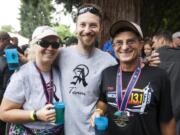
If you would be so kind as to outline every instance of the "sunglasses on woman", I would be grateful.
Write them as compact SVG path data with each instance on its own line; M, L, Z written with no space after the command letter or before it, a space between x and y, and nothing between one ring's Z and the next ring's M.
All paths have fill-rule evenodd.
M48 48L51 44L51 46L53 49L58 49L60 47L61 43L56 41L51 42L46 40L41 40L37 41L37 44L44 48Z

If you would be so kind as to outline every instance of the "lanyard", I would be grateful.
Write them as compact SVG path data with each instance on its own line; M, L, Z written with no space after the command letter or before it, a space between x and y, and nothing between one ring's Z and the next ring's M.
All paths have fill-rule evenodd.
M51 67L50 76L50 81L47 85L42 74L40 70L37 66L38 65L34 64L36 68L39 73L43 87L44 93L45 93L46 101L47 101L46 104L50 103L53 104L53 97L55 97L55 100L58 101L59 101L59 98L56 96L54 91L53 88L54 83L53 82L53 72Z
M118 111L122 111L124 112L126 110L128 102L129 99L132 91L137 81L138 80L141 73L141 62L139 62L138 66L131 77L131 78L126 89L126 91L124 95L123 94L122 89L123 91L122 84L122 70L121 65L117 73L116 84L116 102L118 107Z

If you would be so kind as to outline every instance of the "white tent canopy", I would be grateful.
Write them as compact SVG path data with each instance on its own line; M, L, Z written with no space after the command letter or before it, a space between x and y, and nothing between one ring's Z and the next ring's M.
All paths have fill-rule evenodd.
M21 46L25 44L28 44L29 40L28 38L24 37L21 35L17 33L13 33L9 32L7 33L11 36L9 37L17 37L19 42L18 45L19 46Z

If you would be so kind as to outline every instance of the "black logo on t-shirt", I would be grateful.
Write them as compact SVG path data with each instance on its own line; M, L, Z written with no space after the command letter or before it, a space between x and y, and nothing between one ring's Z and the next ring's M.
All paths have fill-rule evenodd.
M81 64L77 66L73 69L73 71L75 75L73 77L73 81L69 83L71 84L69 91L69 94L78 95L85 96L86 94L84 91L84 89L76 85L80 84L84 87L86 87L88 84L86 80L86 76L87 77L89 73L89 69L86 65L82 64Z
M86 82L86 78L89 73L89 70L87 66L82 64L79 65L74 68L76 69L73 69L73 71L75 74L73 78L75 80L71 82L71 84L76 85L78 82L83 84L84 88L85 87L89 84Z

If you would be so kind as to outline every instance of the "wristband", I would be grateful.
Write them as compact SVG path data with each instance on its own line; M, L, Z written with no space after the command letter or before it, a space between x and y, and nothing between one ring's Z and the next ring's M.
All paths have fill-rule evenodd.
M31 111L30 114L30 118L32 121L36 121L35 120L33 115L34 111Z
M38 119L36 114L36 110L34 111L33 112L33 117L36 122Z
M100 112L101 115L105 113L104 112L102 109L98 108L94 111Z

